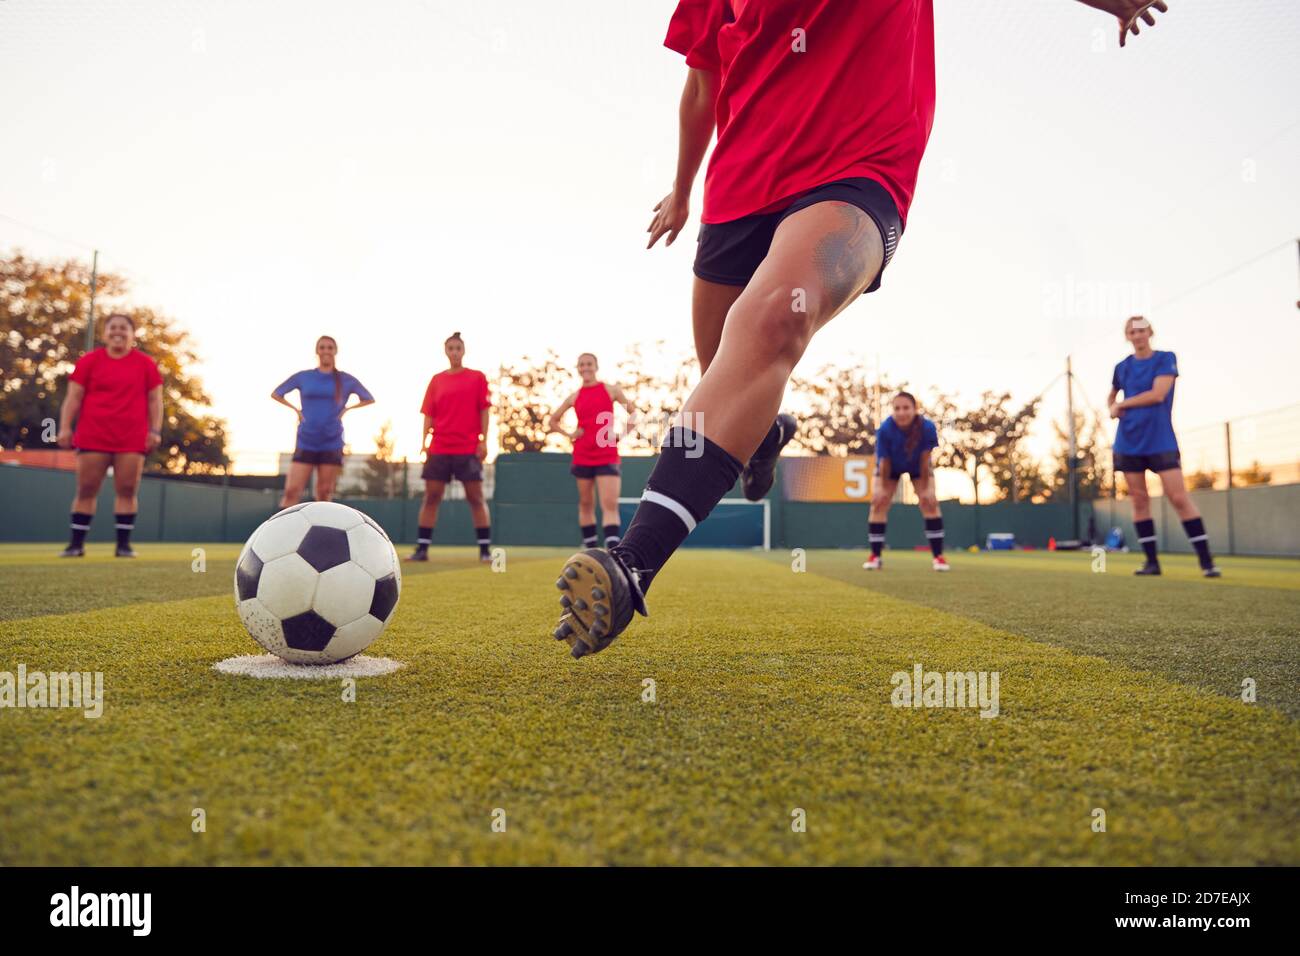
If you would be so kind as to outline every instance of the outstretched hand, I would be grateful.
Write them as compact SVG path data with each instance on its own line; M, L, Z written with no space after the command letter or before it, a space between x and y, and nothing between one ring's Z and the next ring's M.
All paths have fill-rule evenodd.
M655 216L646 231L651 235L646 249L653 247L659 238L667 234L665 246L671 246L689 218L689 196L679 197L675 189L654 206Z
M1119 21L1120 27L1119 46L1124 47L1130 31L1135 36L1140 35L1140 23L1144 22L1149 26L1153 26L1157 23L1152 10L1168 13L1167 4L1162 0L1080 0L1087 5L1115 15Z

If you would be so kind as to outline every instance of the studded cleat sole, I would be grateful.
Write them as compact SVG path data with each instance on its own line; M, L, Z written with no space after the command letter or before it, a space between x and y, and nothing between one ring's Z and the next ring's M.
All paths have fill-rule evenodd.
M556 580L562 614L552 636L569 644L572 657L577 658L603 650L628 626L635 612L646 613L644 602L634 575L616 555L601 549L591 548L574 554L566 561L560 577Z

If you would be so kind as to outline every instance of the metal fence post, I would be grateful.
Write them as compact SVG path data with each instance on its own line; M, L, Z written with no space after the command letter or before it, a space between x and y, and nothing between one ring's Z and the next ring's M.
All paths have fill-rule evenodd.
M1230 422L1224 421L1225 437L1227 482L1226 493L1226 503L1228 534L1228 551L1230 555L1235 554L1235 543L1232 499L1233 477L1232 448Z

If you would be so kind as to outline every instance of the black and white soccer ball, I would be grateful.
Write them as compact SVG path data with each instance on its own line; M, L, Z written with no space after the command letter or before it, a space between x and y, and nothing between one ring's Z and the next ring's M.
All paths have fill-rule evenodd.
M282 510L262 524L248 540L237 562L234 585L236 605L245 628L263 648L291 663L327 664L345 660L363 651L380 635L393 616L401 589L400 563L390 539L378 524L357 509L333 502L309 502Z

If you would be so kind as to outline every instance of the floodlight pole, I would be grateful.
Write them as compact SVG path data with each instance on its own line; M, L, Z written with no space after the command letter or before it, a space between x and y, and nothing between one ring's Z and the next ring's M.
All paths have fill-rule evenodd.
M1077 460L1077 441L1073 403L1073 382L1071 356L1067 355L1066 366L1067 396L1067 413L1069 433L1069 450L1068 473L1069 499L1072 517L1073 539L1078 542L1080 533L1077 494L1076 468Z
M89 352L94 349L95 331L95 301L97 286L97 270L98 250L93 250L92 272L86 333L85 352Z

